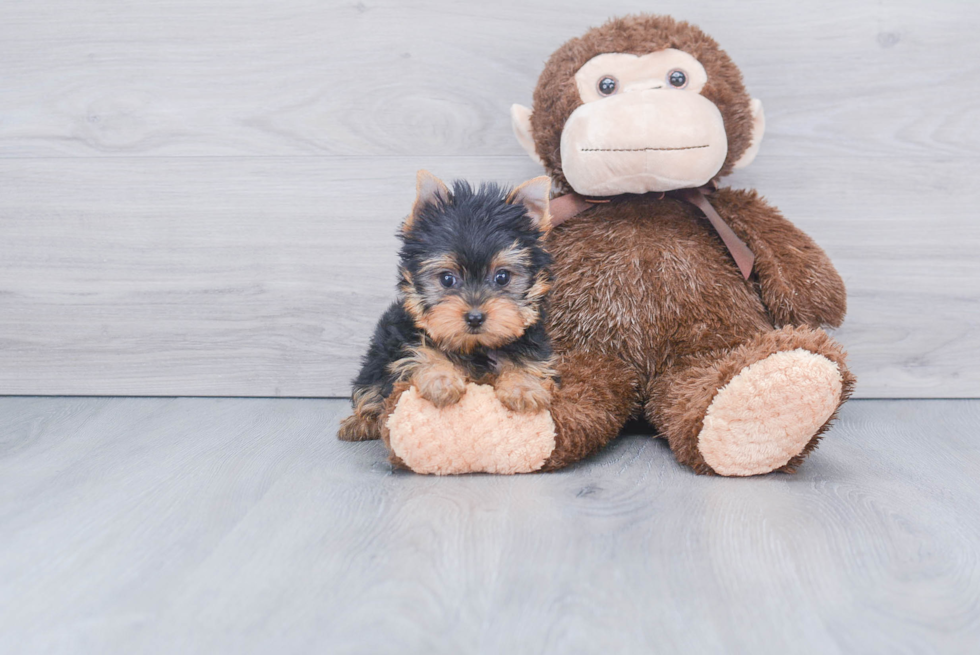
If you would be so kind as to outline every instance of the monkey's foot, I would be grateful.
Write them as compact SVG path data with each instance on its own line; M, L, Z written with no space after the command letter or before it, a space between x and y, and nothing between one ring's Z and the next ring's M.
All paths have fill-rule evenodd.
M719 390L708 408L698 440L698 448L706 463L718 474L729 476L747 476L767 473L783 466L801 452L831 417L842 400L842 375L837 365L825 357L802 349L774 353L742 369L726 386Z
M515 413L502 406L492 386L470 383L458 403L440 409L423 398L413 386L401 395L387 422L390 450L410 469L417 473L444 475L477 472L507 474L532 472L540 469L555 447L555 429L549 411Z

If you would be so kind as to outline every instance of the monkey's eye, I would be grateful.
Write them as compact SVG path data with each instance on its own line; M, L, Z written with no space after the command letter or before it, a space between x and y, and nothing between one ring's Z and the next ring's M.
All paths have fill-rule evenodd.
M457 278L453 274L445 272L440 275L440 282L443 287L448 288L455 286L457 282Z
M600 95L607 96L614 94L617 89L617 81L614 77L606 75L600 79L597 84L597 89Z
M688 79L684 71L680 70L674 70L669 73L668 74L667 78L670 85L676 88L683 88L687 85Z
M508 284L511 278L510 272L506 270L500 270L496 272L494 278L494 282L499 286L504 286Z

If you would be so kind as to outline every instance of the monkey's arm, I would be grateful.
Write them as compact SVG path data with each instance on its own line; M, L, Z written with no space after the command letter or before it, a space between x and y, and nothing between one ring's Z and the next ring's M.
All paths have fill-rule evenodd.
M749 245L756 257L754 268L759 280L763 300L778 326L790 325L816 327L841 325L846 311L846 291L843 281L826 254L812 239L783 217L777 209L768 204L754 191L736 190L726 188L720 190L711 197L712 204L731 227Z

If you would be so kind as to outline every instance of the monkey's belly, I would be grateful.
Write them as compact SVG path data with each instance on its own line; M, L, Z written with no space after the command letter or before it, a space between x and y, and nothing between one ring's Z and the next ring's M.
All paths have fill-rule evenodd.
M642 217L629 212L610 217L608 210L592 224L578 223L554 235L550 246L555 258L555 283L551 295L552 319L548 327L558 343L587 347L601 346L603 350L620 353L637 362L646 361L653 355L669 349L671 357L728 347L773 326L756 288L742 279L733 260L711 227L671 204L665 214Z

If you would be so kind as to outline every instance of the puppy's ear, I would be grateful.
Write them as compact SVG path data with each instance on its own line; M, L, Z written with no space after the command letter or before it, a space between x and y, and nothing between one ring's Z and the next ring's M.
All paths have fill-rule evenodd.
M448 202L450 195L448 188L443 182L431 173L425 170L419 170L417 174L417 194L410 215L406 218L401 230L406 233L411 230L421 210L427 205L437 202Z
M529 216L540 231L547 232L551 229L551 218L549 210L550 203L551 179L547 176L541 176L532 179L516 187L506 198L506 202L510 204L523 204Z

